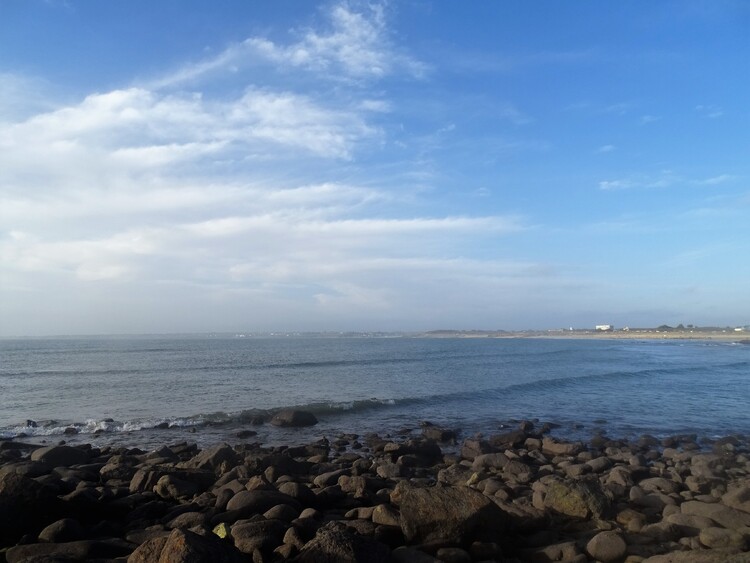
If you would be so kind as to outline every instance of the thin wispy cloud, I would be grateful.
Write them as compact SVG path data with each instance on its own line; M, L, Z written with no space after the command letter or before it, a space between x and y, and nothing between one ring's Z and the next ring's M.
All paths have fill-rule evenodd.
M382 3L364 3L357 5L361 8L358 12L347 1L327 7L324 12L326 24L323 29L297 29L292 31L293 41L287 44L281 44L265 37L254 36L229 46L216 56L188 65L154 82L155 87L175 86L195 81L213 73L229 70L236 73L239 69L265 63L274 65L277 69L302 70L332 79L379 79L399 71L418 79L428 71L427 65L395 47L391 39L386 17L387 5Z
M682 181L684 181L670 170L666 170L654 175L636 175L619 179L607 180L603 180L599 182L599 189L606 191L613 191L633 189L645 189L664 188L672 186Z
M724 111L721 107L714 105L697 105L694 109L702 116L707 118L714 119L724 116Z
M728 174L719 174L719 175L708 178L697 182L703 185L709 185L713 186L730 182L736 179L736 176Z
M642 125L647 125L661 120L662 118L660 116L656 116L648 114L644 115L639 118L639 124Z

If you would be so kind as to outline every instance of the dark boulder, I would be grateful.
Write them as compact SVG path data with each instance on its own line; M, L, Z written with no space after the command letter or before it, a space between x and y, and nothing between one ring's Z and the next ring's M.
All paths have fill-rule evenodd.
M14 545L24 534L32 534L36 535L47 525L58 519L61 515L61 503L52 490L29 478L15 473L9 473L0 477L0 546Z
M32 452L31 457L31 461L36 461L43 462L53 467L61 466L68 467L72 465L89 463L89 452L83 449L69 446L61 445L63 446L52 446L40 448Z
M401 527L406 540L411 543L446 545L469 545L473 540L486 541L498 541L507 525L508 517L500 507L482 493L468 487L438 486L428 488L418 488L406 486L401 490L400 503Z
M391 563L390 549L386 545L373 539L356 534L340 522L330 522L318 530L314 538L303 547L299 555L295 560L299 563Z
M306 411L287 409L281 411L274 415L270 421L272 425L282 427L299 427L312 426L318 423L318 421L314 414Z
M184 563L200 563L204 562L223 563L239 563L248 561L235 547L215 536L201 536L186 530L174 529L168 537L155 538L147 541L137 548L128 559L128 563L151 563L155 562Z

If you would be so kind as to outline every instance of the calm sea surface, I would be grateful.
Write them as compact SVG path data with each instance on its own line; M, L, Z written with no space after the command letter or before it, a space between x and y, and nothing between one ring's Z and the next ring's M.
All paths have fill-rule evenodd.
M123 337L119 338L0 340L0 438L26 434L29 439L87 441L147 447L189 439L204 445L222 440L237 443L236 433L243 428L257 430L256 440L268 443L296 442L345 432L395 432L427 420L472 434L479 431L489 435L517 419L535 418L560 424L559 434L587 438L600 429L617 438L646 434L698 433L701 437L750 432L750 346L702 341L637 341L530 339L317 338L299 337ZM321 424L309 429L280 430L267 425L251 427L251 417L290 405L315 412ZM69 426L77 429L78 435L62 435Z

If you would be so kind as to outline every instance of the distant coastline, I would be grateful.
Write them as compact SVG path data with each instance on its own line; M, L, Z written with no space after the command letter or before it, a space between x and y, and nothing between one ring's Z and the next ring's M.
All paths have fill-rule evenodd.
M679 339L700 340L715 340L750 344L750 331L736 331L732 329L645 329L611 330L607 331L574 329L570 330L561 329L557 330L494 331L474 330L441 330L424 332L421 336L431 338L546 338L569 339L644 340L642 339L655 340Z

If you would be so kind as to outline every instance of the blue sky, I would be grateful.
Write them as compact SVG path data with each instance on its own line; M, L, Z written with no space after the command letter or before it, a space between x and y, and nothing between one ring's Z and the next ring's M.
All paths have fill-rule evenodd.
M503 329L676 324L739 325L750 323L750 107L750 6L740 1L530 2L265 2L0 0L0 335L184 332L201 331Z

